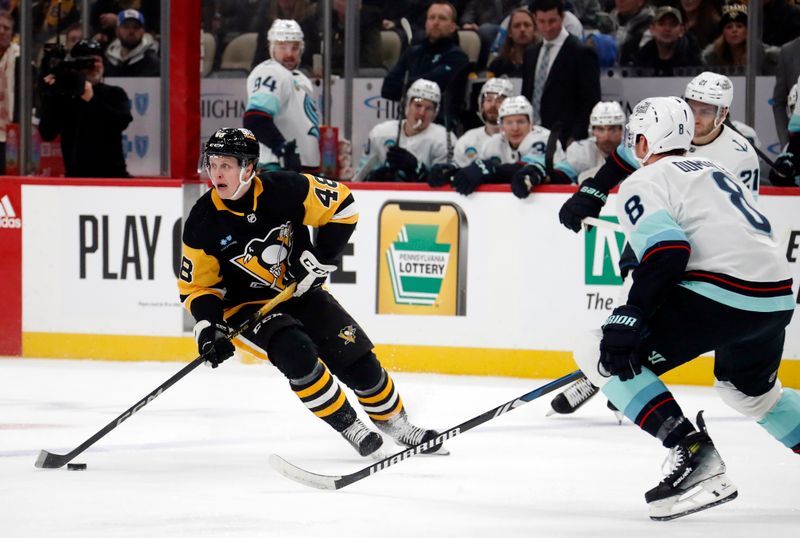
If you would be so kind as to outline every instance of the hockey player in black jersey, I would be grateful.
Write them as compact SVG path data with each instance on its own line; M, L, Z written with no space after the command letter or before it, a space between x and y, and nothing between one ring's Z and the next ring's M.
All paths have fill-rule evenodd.
M217 131L208 141L201 161L214 186L194 204L184 227L182 263L178 283L181 300L196 320L194 331L200 353L208 353L208 361L214 368L234 354L234 346L262 359L271 361L288 379L291 389L309 410L339 432L363 457L375 452L382 446L382 437L359 420L336 379L351 387L373 423L402 446L412 446L436 436L438 432L411 425L394 382L373 353L373 344L359 325L322 286L352 233L359 216L353 196L344 184L310 175L288 172L253 173L260 149L254 134L246 129L225 128ZM298 285L293 297L280 305L256 325L230 341L230 332L294 281ZM308 227L318 228L316 243L312 242ZM430 452L447 453L440 444Z

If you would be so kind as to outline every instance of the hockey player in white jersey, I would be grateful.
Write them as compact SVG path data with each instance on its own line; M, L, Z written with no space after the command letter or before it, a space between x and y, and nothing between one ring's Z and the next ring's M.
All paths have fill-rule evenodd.
M438 164L431 168L428 178L428 184L433 187L437 187L447 184L458 169L468 166L478 157L478 152L484 142L501 130L498 119L499 109L504 99L514 95L514 86L508 78L491 78L484 83L479 94L477 102L479 116L484 125L466 131L457 141L453 153L453 162Z
M242 125L255 134L260 144L258 168L264 170L288 169L298 172L304 169L314 172L320 165L319 137L319 115L317 111L310 80L298 70L304 47L304 35L299 25L295 20L276 19L270 28L268 36L270 58L256 66L247 77L247 103Z
M800 186L800 109L797 105L800 88L800 76L797 83L793 85L787 98L787 111L789 115L788 131L789 137L786 148L776 159L769 178L773 185L780 186Z
M418 79L408 88L405 98L405 120L390 120L377 125L369 133L367 145L356 176L364 175L363 167L368 166L372 169L366 172L366 181L425 181L431 167L436 164L448 162L448 136L451 146L456 143L456 137L442 126L433 123L441 101L441 91L436 83L425 79Z
M601 101L594 106L590 115L590 138L576 141L569 145L566 150L566 161L570 168L569 173L573 180L578 182L589 177L593 177L614 149L621 143L623 130L626 122L626 116L620 104L615 101Z
M703 72L687 84L684 95L694 114L694 133L689 150L691 157L710 159L721 163L736 177L746 184L754 193L758 193L759 179L759 166L758 157L748 140L724 124L733 100L733 85L727 77L711 72ZM559 219L563 225L577 233L581 228L581 223L586 216L597 217L605 203L610 190L640 166L629 148L621 143L611 154L595 176L582 182L579 190L564 203L559 213ZM551 401L552 410L561 414L572 413L597 393L598 389L586 380L581 380L569 386ZM625 262L635 264L635 260L623 255Z
M522 198L514 188L515 183L522 183L522 177L529 177L529 187L522 187L527 195L531 187L544 182L570 183L569 178L562 170L554 171L553 178L547 177L545 170L545 161L547 145L550 137L550 130L533 123L533 108L525 96L515 96L504 99L498 114L501 130L483 143L479 151L479 158L469 165L458 170L454 176L453 186L457 192L466 195L471 194L479 185L487 183L511 183L513 192ZM553 140L554 147L553 162L563 161L565 155L558 140ZM521 178L515 182L513 177Z
M696 430L659 376L707 352L714 351L715 386L724 403L753 420L789 449L800 455L800 393L782 386L777 378L786 330L795 308L790 267L769 220L759 210L753 193L721 163L689 154L695 124L688 104L678 97L647 98L635 106L626 130L626 144L643 166L622 183L617 199L617 214L639 262L625 304L615 308L602 327L600 358L575 357L581 369L635 425L658 439L670 452L670 468L662 481L644 495L653 520L670 520L735 499L738 490L726 475L726 467L709 436L699 411Z

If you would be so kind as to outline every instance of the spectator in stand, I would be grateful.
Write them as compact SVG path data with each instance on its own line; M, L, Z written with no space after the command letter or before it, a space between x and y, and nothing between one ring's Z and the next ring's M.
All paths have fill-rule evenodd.
M698 46L702 49L707 46L720 35L720 13L719 8L715 0L680 0L680 4L683 9L687 34L696 41Z
M786 0L763 0L763 22L762 41L766 44L776 46L781 46L800 35L800 6L792 3Z
M400 36L404 49L410 38L413 45L421 43L426 39L425 25L427 16L427 10L429 6L430 0L400 0L389 2L374 2L380 4L383 13L382 30L393 30ZM410 37L402 27L401 21L404 18L408 20L411 31ZM465 0L461 0L455 4L456 9L463 6Z
M81 23L77 22L67 27L65 31L64 44L66 51L70 51L75 44L84 38L83 30Z
M146 31L152 34L160 34L160 1L154 0L96 0L91 7L89 19L90 27L95 39L105 48L116 38L116 29L119 23L118 18L119 12L128 9L134 9L143 14L147 21Z
M467 0L460 21L462 29L477 32L482 42L477 64L477 70L482 70L486 63L490 48L495 39L501 23L507 14L520 4L520 0Z
M747 52L747 34L748 8L746 4L736 2L723 5L721 21L722 34L704 50L702 58L704 63L711 68L733 68L739 68L743 74L748 61ZM762 43L759 53L758 66L756 70L758 75L774 75L777 69L779 51L778 47L770 47Z
M675 76L675 68L701 65L699 49L695 42L686 36L681 13L677 8L669 6L661 6L656 9L650 28L652 39L640 48L634 60L634 66L644 69L643 75L654 76Z
M122 133L132 121L129 100L123 88L103 84L103 48L97 41L84 39L76 44L71 51L72 58L93 59L93 65L59 81L52 73L44 77L42 87L42 108L39 126L41 138L46 141L53 140L60 135L66 177L129 177L124 159L122 143Z
M565 9L574 14L585 27L590 28L596 28L598 15L601 10L600 4L598 0L568 0L565 4Z
M800 76L800 36L783 45L780 50L772 101L774 118L781 146L787 145L788 139L788 134L786 118L792 114L787 112L787 97L790 93L791 86Z
M281 19L297 21L308 40L317 33L316 26L316 19L319 5L308 0L273 0L262 4L262 8L257 12L254 18L258 21L258 34L252 68L269 59L268 50L269 43L267 34L275 20ZM311 65L311 57L309 52L303 56L301 64L307 66Z
M653 19L653 9L646 4L646 0L615 0L616 7L610 14L610 18L616 25L616 36L620 54L619 65L633 65L638 49L648 41L646 34Z
M359 68L376 68L381 66L381 38L379 29L381 17L380 11L372 6L360 6L360 0L358 0L357 8L359 13ZM346 0L332 0L333 15L332 24L332 50L331 59L332 69L334 74L342 75L344 67L345 33L345 20ZM324 19L321 9L315 24L315 30L306 36L306 45L303 64L313 65L313 54L321 54ZM322 77L322 72L313 72L314 77Z
M537 0L534 12L538 30L543 41L527 49L524 54L522 95L530 99L534 112L534 124L554 131L560 125L559 139L565 147L575 140L586 138L588 134L589 118L592 109L601 97L598 59L594 49L583 45L577 37L568 34L563 25L564 6L561 0Z
M110 77L158 77L160 73L160 62L158 52L158 44L149 33L145 33L144 26L145 19L139 11L133 9L129 9L118 13L119 24L116 30L117 38L107 47L105 55L105 74Z
M6 171L5 159L8 124L16 120L14 97L18 93L19 75L19 64L18 60L20 52L19 45L12 42L14 23L12 16L8 11L0 10L0 175L4 175Z
M404 52L385 78L381 90L381 97L398 102L403 94L405 80L409 86L418 79L423 78L435 82L446 96L445 101L449 106L449 110L439 107L438 122L443 123L445 113L453 120L457 117L463 97L469 60L463 50L459 47L456 33L457 10L451 3L444 0L434 0L428 8L426 22L426 38L421 44L412 46Z
M499 77L504 76L515 78L522 78L523 53L528 46L534 44L537 40L536 28L533 14L525 7L512 11L509 21L508 34L498 55L491 62L488 67L490 75Z

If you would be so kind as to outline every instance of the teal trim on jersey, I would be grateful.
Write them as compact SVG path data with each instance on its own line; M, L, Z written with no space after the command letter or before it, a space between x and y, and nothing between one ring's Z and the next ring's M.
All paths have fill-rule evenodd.
M648 403L661 394L668 392L667 386L649 369L643 368L640 374L627 381L622 381L615 375L603 386L602 391L607 397L618 409L622 410L625 416L635 423L637 417Z
M530 164L537 164L543 167L545 166L545 160L544 156L540 155L529 155L522 156L521 161Z
M568 176L572 183L577 183L579 174L567 161L561 161L554 164L554 169L559 170Z
M739 294L719 287L711 283L694 281L683 281L678 285L714 301L740 310L756 312L773 312L789 310L794 310L795 304L793 295L786 295L775 297L752 297Z
M792 133L796 133L800 132L800 115L795 114L790 117L788 128L788 132Z
M647 249L660 242L667 241L680 241L689 242L683 231L666 210L662 209L644 218L630 236L630 243L638 259L641 260Z
M275 162L267 163L260 163L260 161L257 165L257 169L269 172L279 171L283 170L279 163Z
M633 152L631 148L629 148L622 143L620 143L617 148L617 152L620 157L630 166L635 169L641 168L641 164L637 161Z
M783 388L782 394L776 405L769 411L763 419L757 422L764 428L775 438L787 447L792 448L800 443L800 395L797 391L787 388Z
M273 117L277 117L281 111L280 101L276 96L270 93L259 92L252 95L248 100L246 110L256 110L267 113Z

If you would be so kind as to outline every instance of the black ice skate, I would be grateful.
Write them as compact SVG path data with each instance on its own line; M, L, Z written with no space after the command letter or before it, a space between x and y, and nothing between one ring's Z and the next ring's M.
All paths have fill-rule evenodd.
M370 430L360 419L357 418L352 424L339 433L357 450L360 455L365 457L370 455L379 450L383 443L382 437L376 432Z
M659 521L670 520L709 508L735 499L738 494L737 488L725 475L725 465L709 437L700 411L697 417L697 424L701 431L692 432L671 449L668 459L672 466L669 472L659 485L647 492L645 497L650 509L650 518Z
M440 434L435 430L426 430L411 424L408 420L405 410L402 411L387 421L374 421L380 430L393 438L397 444L408 447L415 446L434 439ZM441 443L420 452L424 454L449 455L449 452Z
M551 402L551 408L546 414L547 417L555 413L560 414L571 414L583 405L596 394L599 392L599 388L591 383L586 377L575 382L553 398Z

